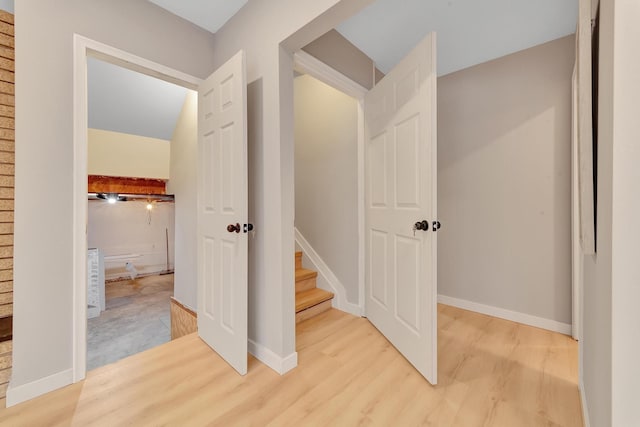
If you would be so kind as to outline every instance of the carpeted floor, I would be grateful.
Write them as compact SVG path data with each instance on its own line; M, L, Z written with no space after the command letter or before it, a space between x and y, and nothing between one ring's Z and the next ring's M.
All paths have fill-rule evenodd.
M170 298L173 294L173 274L158 276L149 276L132 280L119 281L106 284L106 309L99 317L88 319L87 356L87 370L91 370L170 341Z

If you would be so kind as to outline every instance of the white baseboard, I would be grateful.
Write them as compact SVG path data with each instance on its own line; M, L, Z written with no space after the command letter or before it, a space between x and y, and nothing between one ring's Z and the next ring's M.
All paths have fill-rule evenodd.
M288 356L282 359L281 370L280 374L284 374L293 369L297 367L298 363L298 361L297 356L298 356L297 352L293 352L295 353L292 353Z
M7 407L9 407L26 401L73 383L73 369L69 369L26 384L14 387L13 387L11 381L7 389L6 402Z
M452 306L512 321L568 335L570 336L572 331L571 325L564 323L531 315L513 311L493 306L486 305L466 300L442 295L438 295L438 302L443 304Z
M248 351L261 362L269 367L281 375L282 375L291 370L297 366L297 351L283 358L279 356L267 348L249 339L248 342Z
M313 267L318 273L317 287L333 292L335 296L331 305L335 308L357 316L364 316L364 310L360 305L351 303L347 301L345 287L300 232L296 227L295 230L295 240Z
M159 275L163 273L172 273L174 272L173 268L166 270L166 266L161 266L158 268L148 270L144 269L138 269L137 272L136 278L141 278L149 276ZM117 272L113 273L105 274L105 281L108 282L118 281L125 280L129 280L132 278L128 272Z
M582 412L583 418L583 422L585 427L590 427L589 412L588 410L586 396L584 392L584 386L582 378L581 379L580 377L578 386L581 399Z

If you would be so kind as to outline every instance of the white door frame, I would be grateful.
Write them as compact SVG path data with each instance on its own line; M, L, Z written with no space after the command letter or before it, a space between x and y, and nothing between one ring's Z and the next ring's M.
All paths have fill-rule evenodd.
M577 112L578 104L578 92L577 67L574 66L572 81L572 139L571 143L572 149L571 182L572 206L571 204L572 228L572 337L576 340L581 340L582 289L583 287L583 279L582 275L583 267L583 252L580 238L581 224L580 211L579 158L578 123L578 116Z
M335 289L340 306L338 308L359 316L364 316L365 274L365 215L364 210L365 206L364 171L364 141L365 137L364 126L364 98L368 90L356 82L304 51L300 50L294 53L294 70L311 76L357 100L357 166L358 170L357 175L358 235L358 304L354 306L346 302L346 295L341 295L345 289Z
M88 99L87 76L87 56L91 56L116 65L194 90L200 85L201 79L192 76L74 33L73 112L73 148L74 152L73 167L73 308L72 370L74 383L84 379L86 374L87 328L87 216L88 202L87 198L88 154Z

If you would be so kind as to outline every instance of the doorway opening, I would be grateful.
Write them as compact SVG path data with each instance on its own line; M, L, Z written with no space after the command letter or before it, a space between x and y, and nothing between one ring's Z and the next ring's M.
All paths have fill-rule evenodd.
M359 302L358 287L359 279L358 260L359 256L358 193L358 100L322 82L309 74L298 74L294 77L295 169L296 302L296 323L305 320L329 309L336 294L355 302Z
M197 121L196 112L189 108L193 91L95 58L88 57L88 128L87 317L87 369L91 370L170 341L171 335L170 301L174 293L175 239L176 220L174 191L183 196L180 185L173 185L187 173L178 166L171 167L171 156L177 157L185 150L184 145L195 144L195 137L185 139L185 135L195 135Z
M87 370L109 363L169 340L170 334L169 299L174 293L174 269L177 283L179 275L196 277L195 265L187 263L192 258L185 249L192 237L179 225L187 214L195 215L195 162L197 150L197 97L194 91L201 80L80 36L75 36L74 119L75 123L74 222L74 382L84 378ZM162 114L166 107L160 100L167 97L157 85L171 87L174 104L173 121ZM144 128L162 128L167 136L145 134ZM123 99L133 94L144 100ZM192 141L185 141L185 134L194 136ZM99 81L110 76L112 81Z
M295 179L295 261L296 323L308 319L333 307L358 316L363 315L364 273L364 169L363 140L364 136L363 99L368 90L303 50L294 54L294 101Z

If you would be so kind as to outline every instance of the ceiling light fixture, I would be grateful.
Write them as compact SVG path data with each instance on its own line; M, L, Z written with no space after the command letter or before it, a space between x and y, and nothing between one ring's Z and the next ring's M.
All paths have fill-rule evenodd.
M114 204L118 201L127 201L127 197L119 195L118 193L95 193L95 197L99 199L105 200L110 204Z

